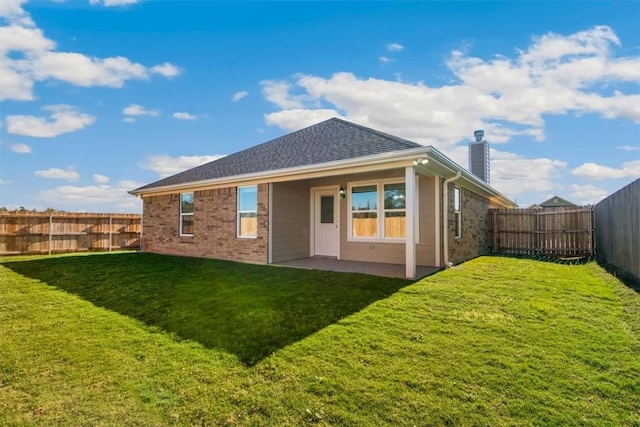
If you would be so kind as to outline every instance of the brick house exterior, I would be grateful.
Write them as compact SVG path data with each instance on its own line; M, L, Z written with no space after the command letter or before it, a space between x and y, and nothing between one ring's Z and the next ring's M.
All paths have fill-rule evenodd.
M331 119L274 140L175 175L132 191L143 198L143 251L264 264L316 256L331 256L338 259L405 264L407 277L414 277L417 265L437 267L466 260L488 251L487 211L493 207L514 207L513 202L433 148L424 146L338 119Z
M268 214L268 185L262 183L258 188L258 231L255 239L238 238L236 234L236 211L237 199L236 186L195 192L194 231L192 236L181 236L179 232L179 193L166 195L148 197L143 199L143 231L142 246L144 251L176 255L213 258L261 264L267 264Z
M465 188L461 188L462 197L461 198L461 221L462 229L460 238L456 238L454 234L454 220L452 216L449 216L449 220L447 225L449 238L450 261L455 264L474 258L483 254L489 252L488 225L487 217L488 213L488 209L500 207L497 203L492 202L486 198ZM456 183L451 183L448 190L452 193ZM452 213L453 210L453 200L449 200L449 208Z

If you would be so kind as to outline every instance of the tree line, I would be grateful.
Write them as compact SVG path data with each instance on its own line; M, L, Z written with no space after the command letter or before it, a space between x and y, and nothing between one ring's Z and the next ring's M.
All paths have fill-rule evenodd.
M0 206L0 213L57 213L55 212L62 213L67 211L51 208L47 208L43 210L38 210L34 208L30 210L22 206L16 209L9 209L4 206Z

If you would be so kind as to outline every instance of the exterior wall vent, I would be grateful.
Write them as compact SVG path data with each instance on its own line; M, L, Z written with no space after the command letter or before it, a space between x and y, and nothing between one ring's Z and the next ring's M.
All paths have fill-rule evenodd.
M474 132L475 142L469 143L469 171L488 184L490 183L490 150L489 143L484 138L484 130L476 130Z

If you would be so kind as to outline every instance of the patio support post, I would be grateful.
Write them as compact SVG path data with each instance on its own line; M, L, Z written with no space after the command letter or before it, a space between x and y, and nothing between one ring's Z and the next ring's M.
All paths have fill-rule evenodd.
M416 193L416 180L415 169L412 165L405 168L405 200L406 220L405 237L406 277L412 279L416 277L416 242L415 229L416 211L415 207Z

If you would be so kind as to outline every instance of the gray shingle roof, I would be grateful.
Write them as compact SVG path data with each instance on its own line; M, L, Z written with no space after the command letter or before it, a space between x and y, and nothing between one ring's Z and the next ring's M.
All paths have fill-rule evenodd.
M333 118L208 163L160 180L139 188L137 191L198 181L255 173L343 160L421 147L419 144L336 118Z

